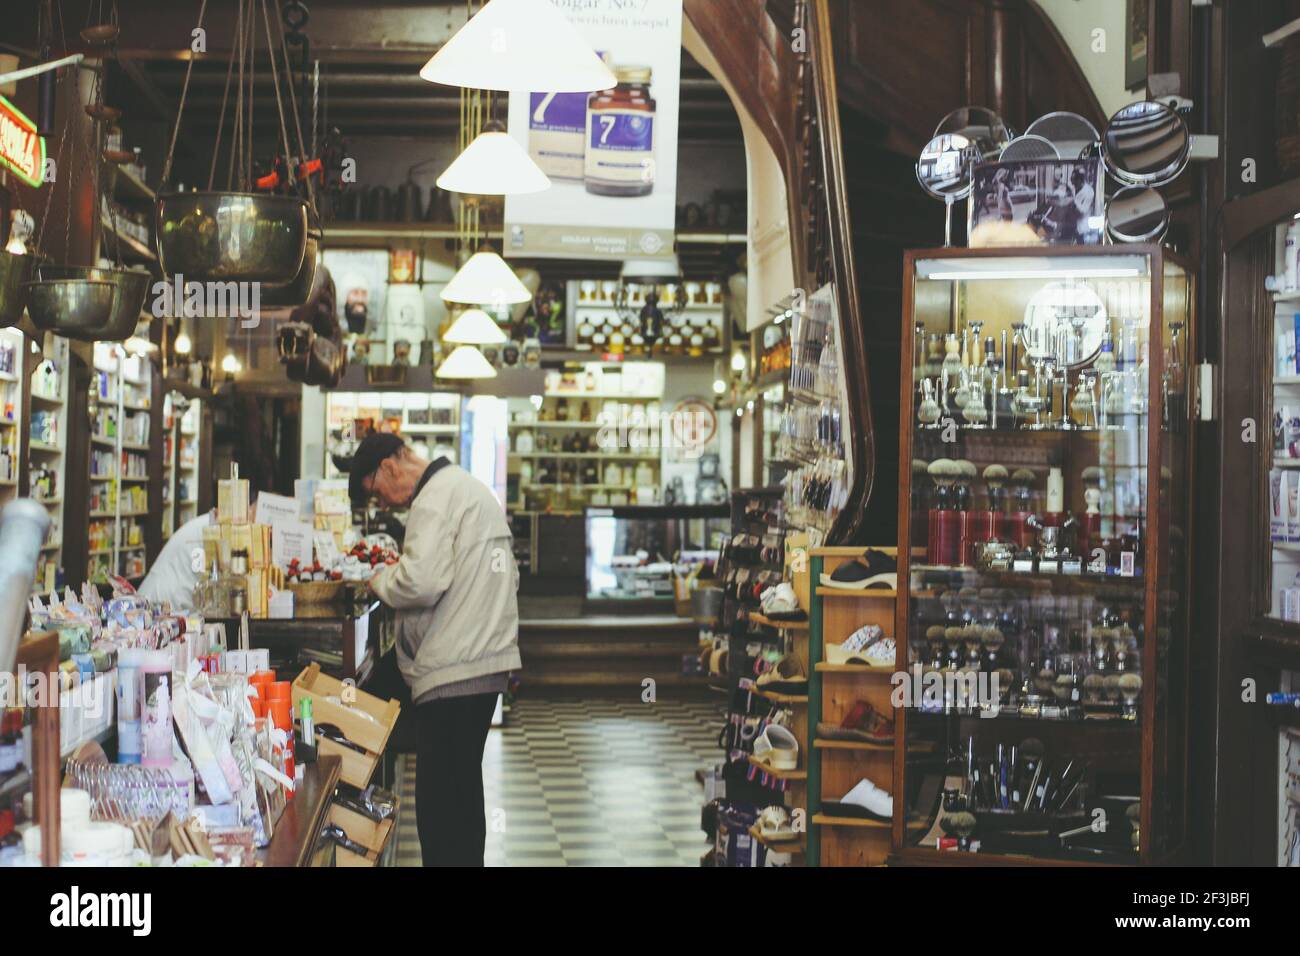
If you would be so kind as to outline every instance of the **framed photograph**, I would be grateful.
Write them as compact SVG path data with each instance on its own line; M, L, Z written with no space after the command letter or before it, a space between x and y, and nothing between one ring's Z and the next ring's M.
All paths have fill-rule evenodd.
M1104 194L1100 158L1080 160L1036 160L981 164L973 170L973 186L969 202L968 236L971 247L1047 244L1070 245L1101 244L1104 232Z
M1125 88L1131 90L1144 86L1146 82L1148 70L1148 32L1149 0L1126 0L1125 53Z

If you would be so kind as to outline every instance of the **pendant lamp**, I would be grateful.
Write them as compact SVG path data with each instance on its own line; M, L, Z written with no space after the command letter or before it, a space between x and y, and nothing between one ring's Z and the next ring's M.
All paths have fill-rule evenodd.
M484 129L436 180L437 186L445 191L485 195L513 195L539 192L550 187L551 181L513 137L508 134L499 122L490 122Z
M498 373L477 348L470 345L460 345L439 365L435 372L435 377L450 379L478 379L495 377Z
M500 256L490 251L483 251L473 254L441 291L441 298L445 301L476 305L488 304L497 305L515 304L529 301L533 296Z
M548 0L492 0L465 23L420 70L420 76L427 81L453 86L511 92L591 92L616 87L616 76L568 21Z
M499 344L507 341L508 337L498 324L483 309L471 308L461 313L442 337L444 341L456 344L483 345Z

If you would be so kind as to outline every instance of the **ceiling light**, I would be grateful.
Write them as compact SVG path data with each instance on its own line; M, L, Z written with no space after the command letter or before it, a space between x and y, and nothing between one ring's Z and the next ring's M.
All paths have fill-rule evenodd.
M436 370L435 376L439 378L458 379L478 379L495 377L497 372L478 349L469 345L460 345L452 351Z
M611 89L617 85L617 78L568 20L547 0L491 0L443 45L419 72L426 81L461 87L512 92L588 92Z
M189 355L192 350L192 344L191 340L185 331L181 330L174 341L173 346L174 353L178 355Z
M720 395L725 393L727 387L725 381L719 378L713 382L713 389L714 393Z
M147 339L137 335L133 335L123 342L123 347L128 354L137 356L144 355L157 350L159 347Z
M731 367L734 372L744 372L747 367L747 360L744 354L739 351L735 351L731 359Z
M507 335L489 315L481 309L473 308L464 311L454 320L451 326L442 337L444 341L457 344L483 345L505 343L508 339Z
M492 122L485 128L436 180L438 188L452 192L486 195L509 195L539 192L550 187L551 181L516 140L507 133L500 123Z
M522 303L532 300L532 295L500 256L493 252L478 252L473 255L450 280L440 293L444 301L478 305L487 304L495 306Z
M231 375L236 374L242 370L242 364L233 352L227 352L223 358L221 364L222 371Z

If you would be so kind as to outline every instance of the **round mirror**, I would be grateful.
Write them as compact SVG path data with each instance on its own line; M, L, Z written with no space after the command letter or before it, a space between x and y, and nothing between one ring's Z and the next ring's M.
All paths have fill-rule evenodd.
M1022 346L1031 359L1053 360L1058 367L1077 368L1088 364L1095 358L1109 329L1109 319L1102 299L1090 285L1081 280L1061 280L1046 284L1032 296L1026 308L1020 336Z
M916 167L917 179L924 190L932 196L949 201L963 199L970 192L973 153L969 142L962 134L945 134L934 137L923 149Z
M1061 159L1072 160L1085 158L1085 150L1095 145L1099 138L1097 130L1087 119L1076 113L1064 111L1047 113L1030 124L1026 131L1026 135L1037 135L1052 143Z
M1181 173L1188 161L1190 150L1190 134L1181 116L1168 106L1158 102L1144 101L1127 105L1111 117L1102 140L1102 154L1108 173L1124 185L1159 186L1169 183Z
M1055 161L1061 158L1056 148L1050 141L1039 135L1025 134L1014 139L1005 145L1001 151L999 158L1000 162L1023 161Z
M1160 240L1168 228L1170 217L1168 206L1162 195L1152 187L1128 186L1120 189L1109 200L1106 207L1106 229L1112 239L1118 242L1151 242Z
M955 134L965 138L976 155L974 161L995 161L1004 145L1011 140L1012 134L999 115L986 107L968 106L954 110L944 117L935 129L934 136L938 137L944 134Z

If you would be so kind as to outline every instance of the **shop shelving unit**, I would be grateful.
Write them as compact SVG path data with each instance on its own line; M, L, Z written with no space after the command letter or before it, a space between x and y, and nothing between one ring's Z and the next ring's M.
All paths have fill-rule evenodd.
M63 506L66 488L67 399L69 375L69 345L66 339L51 335L46 338L50 344L30 375L29 398L30 405L27 466L30 495L48 508L52 524L39 558L33 588L34 593L47 594L55 587L59 570L63 565Z
M0 330L0 505L18 496L20 461L22 438L20 431L23 418L23 401L22 372L25 347L22 334L15 329Z
M567 292L571 308L570 327L573 331L573 346L580 351L637 358L681 356L697 357L724 354L730 341L723 311L723 287L719 282L686 281L683 290L689 301L675 314L664 302L659 306L667 315L662 339L651 347L642 341L634 322L621 315L614 303L618 280L570 280ZM628 305L634 310L640 310L645 303L643 298L635 297Z
M1192 273L1179 257L1157 245L920 250L905 254L899 522L899 585L895 629L901 666L945 680L940 698L896 709L894 858L903 864L1154 863L1179 859L1186 847L1187 809L1189 472L1191 457L1188 357L1195 356ZM1047 812L991 808L990 795L981 796L975 811L978 853L937 849L954 791L968 790L967 760L987 768L1000 747L1043 752L1051 774L1070 768L1078 783L1066 793L1033 792ZM979 360L979 345L959 349L969 330L999 343L1004 331L1020 352L1007 351L1011 400L995 426L972 414L980 381L1002 390L997 368ZM999 487L983 471L993 463L1032 474ZM944 468L925 473L942 458L976 477L947 481ZM1013 561L981 546L988 539L1012 545ZM1049 469L1059 469L1063 489L1042 494ZM983 690L957 691L956 677L983 679ZM926 392L941 405L937 422L923 403ZM953 404L962 383L969 385L962 412ZM1101 832L1086 825L1101 814L1108 824ZM980 514L992 533L978 532Z
M203 404L200 399L181 396L175 392L169 392L164 400L163 539L169 538L179 527L197 516L199 485L204 473L202 457L202 438L201 433Z
M111 572L135 581L142 579L147 569L147 549L143 521L150 513L148 457L151 437L152 367L139 357L126 357L121 348L107 343L96 343L94 350L94 406L91 416L89 471L90 499L87 579L101 584Z
M461 408L463 397L459 392L332 392L327 395L326 422L326 449L349 447L359 437L356 433L360 421L369 419L374 429L397 432L423 456L431 459L444 455L453 463L459 463L461 446ZM325 478L338 478L344 475L335 465L332 456L326 453Z
M891 678L896 668L883 669L854 664L834 665L826 663L825 644L841 642L861 627L877 623L888 637L894 637L896 590L841 590L818 585L822 577L864 553L862 547L823 547L810 550L808 560L810 582L809 699L809 724L815 728L818 722L839 724L857 701L865 701L880 715L893 719ZM895 745L848 740L817 738L814 732L809 753L809 864L817 866L872 866L884 864L891 850L891 823L853 817L835 816L822 810L823 802L840 800L863 777L888 793L896 793L894 775ZM895 547L882 547L876 549L895 556Z
M652 377L634 388L615 387L606 380L606 365L588 362L583 368L550 375L539 406L521 399L511 399L509 431L511 450L509 461L512 511L581 512L586 505L656 504L634 500L638 485L635 475L638 465L647 464L653 469L648 486L660 488L662 454L658 417L663 395L663 376ZM530 434L533 447L520 451L520 435ZM616 465L618 481L611 482L609 465ZM584 450L571 450L574 441ZM630 440L635 431L636 445Z

